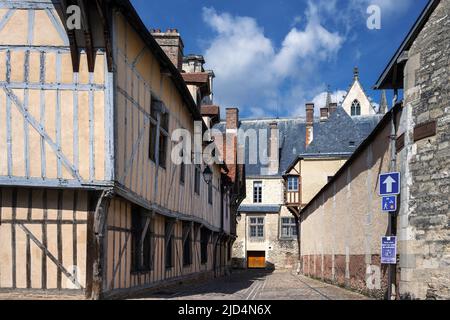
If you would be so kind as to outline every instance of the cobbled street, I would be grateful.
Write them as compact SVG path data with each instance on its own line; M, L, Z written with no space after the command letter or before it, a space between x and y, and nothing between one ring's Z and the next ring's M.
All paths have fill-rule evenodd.
M294 275L290 272L286 271L277 271L273 272L250 270L248 271L236 272L228 277L222 278L196 285L183 285L160 291L140 298L140 299L159 300L157 299L170 300L275 300L363 300L367 299L365 296L337 287L320 282L306 277Z

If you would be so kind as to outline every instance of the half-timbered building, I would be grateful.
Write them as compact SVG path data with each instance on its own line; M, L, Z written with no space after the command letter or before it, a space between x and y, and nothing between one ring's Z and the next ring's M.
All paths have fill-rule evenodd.
M235 212L241 200L236 182L239 178L235 171L231 174L225 165L211 165L207 171L205 165L175 164L169 159L174 145L170 134L180 127L194 134L194 121L201 121L206 130L202 117L201 99L195 99L181 74L181 65L156 42L128 0L32 0L22 1L0 0L0 290L32 290L79 293L95 299L119 296L185 279L224 274L229 266L235 222ZM80 28L73 27L68 21L75 25L78 12L81 20ZM203 172L209 172L209 179L204 179ZM211 94L202 89L202 95Z

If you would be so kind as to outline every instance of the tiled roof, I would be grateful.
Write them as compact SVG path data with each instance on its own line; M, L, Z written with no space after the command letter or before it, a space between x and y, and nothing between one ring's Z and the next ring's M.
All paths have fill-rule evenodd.
M278 174L279 176L283 175L292 163L300 156L322 156L329 157L344 156L349 157L373 130L382 118L382 115L351 117L347 114L343 108L340 107L333 113L327 121L321 122L317 119L314 124L314 140L307 148L305 143L306 127L306 121L304 118L282 119L244 120L241 121L241 129L267 130L267 135L269 138L270 123L277 122L280 133L280 166ZM266 168L260 164L249 164L249 149L246 145L246 177L267 176L264 173ZM214 128L225 131L225 123L220 123ZM266 151L268 146L262 146Z

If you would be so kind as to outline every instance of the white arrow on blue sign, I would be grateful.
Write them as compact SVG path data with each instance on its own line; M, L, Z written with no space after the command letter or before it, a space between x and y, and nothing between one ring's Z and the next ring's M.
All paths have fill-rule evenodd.
M397 172L395 173L380 174L379 184L380 188L379 193L380 196L386 196L399 195L400 193L400 173Z

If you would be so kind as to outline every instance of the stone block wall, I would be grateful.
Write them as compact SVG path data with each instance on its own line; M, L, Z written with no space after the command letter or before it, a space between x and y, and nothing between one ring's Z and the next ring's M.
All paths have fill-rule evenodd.
M402 125L405 129L407 146L401 159L406 180L406 191L408 195L402 203L402 212L400 216L401 258L400 296L406 299L450 299L450 142L450 19L450 1L441 1L409 51L409 59L405 68L405 106L409 112L402 118ZM414 127L435 120L437 124L436 135L414 142Z

